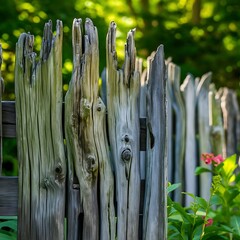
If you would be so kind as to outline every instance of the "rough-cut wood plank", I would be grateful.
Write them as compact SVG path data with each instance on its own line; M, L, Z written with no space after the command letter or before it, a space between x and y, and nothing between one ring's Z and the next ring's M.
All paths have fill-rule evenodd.
M224 132L222 115L220 97L216 92L215 85L211 83L209 91L209 115L210 135L210 139L212 151L215 155L221 154L225 159L226 157L226 148Z
M139 123L138 99L140 90L140 76L139 72L135 70L135 57L136 53L134 41L134 31L128 32L127 42L125 46L125 61L122 68L118 69L117 65L116 46L116 24L111 22L107 36L107 89L108 127L109 131L111 155L112 155L115 174L115 178L117 195L116 197L117 203L117 240L138 240L139 211L140 197L140 177L139 154L139 132L140 128Z
M150 239L155 240L161 239L163 240L167 239L167 195L166 191L167 181L166 137L166 70L163 45L160 45L155 54L150 61L148 68L149 68L148 84L147 86L148 90L147 99L147 152L145 198L144 206L143 227L143 239L146 240Z
M69 89L66 96L65 107L65 127L68 153L69 165L68 169L69 175L69 182L71 186L75 172L79 182L84 215L83 223L82 236L75 237L76 233L73 238L69 235L73 232L79 233L78 225L69 226L69 232L68 239L98 239L115 239L116 232L115 211L113 202L114 198L114 183L111 167L106 132L106 112L104 104L98 96L98 69L99 59L97 30L89 18L85 23L85 36L82 32L82 19L75 19L73 23L73 38L74 68L72 78ZM72 224L78 218L71 209L80 203L76 203L70 202L68 208L70 212L69 218ZM99 185L100 203L98 205L97 187ZM71 189L69 193L71 196Z
M2 154L2 134L3 136L2 131L2 95L4 87L3 79L2 78L1 73L2 57L2 47L0 43L0 175L1 177L2 169L2 159L3 161Z
M168 63L168 77L171 84L170 93L172 100L173 109L175 113L175 141L174 146L175 144L174 165L174 183L184 183L183 174L184 150L185 152L185 130L186 126L185 115L185 108L183 102L183 101L180 90L180 68L176 65L172 63ZM179 188L174 191L174 200L180 202L181 202L182 198L182 193L181 195L182 188Z
M195 123L196 119L195 117L196 105L196 95L195 80L192 75L188 75L181 86L181 90L185 101L186 115L186 136L185 155L184 170L183 168L185 178L184 183L185 181L184 191L192 193L197 196L197 179L195 174L195 170L197 166L197 160L196 137L196 133L195 129L196 125ZM185 202L185 206L189 206L193 199L186 195Z
M52 29L52 24L50 20L45 26L39 64L35 63L36 54L33 51L33 36L25 33L21 35L16 46L15 88L16 102L16 116L18 156L19 164L19 192L18 233L18 240L33 239L46 239L59 240L64 239L65 186L66 167L62 127L62 43L63 29L61 21L57 21L56 36L53 38Z
M0 216L17 216L17 211L18 207L17 202L18 204L18 178L16 177L0 177Z
M208 99L209 88L210 80L211 82L212 73L207 73L202 76L200 81L197 87L197 103L198 119L198 123L199 145L199 154L206 153L210 153L211 151L210 136L209 115L209 97ZM207 201L209 198L209 190L211 186L211 174L209 173L202 173L200 176L199 189L200 187L200 196L206 199ZM199 160L201 161L197 164L210 169L209 165L206 165L203 161ZM200 156L197 158L200 159Z

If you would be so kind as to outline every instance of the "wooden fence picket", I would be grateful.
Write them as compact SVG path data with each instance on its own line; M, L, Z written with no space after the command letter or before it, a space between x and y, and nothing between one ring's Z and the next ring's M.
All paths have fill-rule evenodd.
M140 92L140 73L135 69L136 53L134 39L134 31L130 31L128 34L127 41L125 48L125 60L122 68L118 69L117 64L116 49L116 25L113 21L110 25L107 36L107 97L108 123L111 151L115 175L116 187L117 215L117 240L138 240L140 194L140 172L139 153L140 149L139 144L139 134L140 130L139 119L139 113L138 100Z
M160 45L155 53L149 61L149 72L147 82L147 153L146 170L145 197L143 219L143 239L146 240L150 239L155 240L160 239L167 240L167 216L166 207L167 201L166 197L167 175L166 142L167 138L166 137L167 132L166 125L166 70L163 45Z
M62 43L63 29L61 21L57 21L56 36L53 38L52 29L52 22L45 23L42 47L40 55L40 62L36 65L35 61L36 55L33 51L33 36L29 34L22 34L16 46L15 88L16 100L16 116L18 157L19 165L19 191L18 204L19 208L18 215L18 240L35 239L46 239L59 240L64 239L65 192L65 187L66 167L62 127Z
M192 75L188 75L185 79L183 83L180 88L183 94L186 110L186 139L185 152L184 169L181 170L184 172L184 191L192 193L197 195L197 181L194 170L197 166L197 160L196 129L195 131L196 125L196 118L195 114L196 110L196 94L195 81ZM190 206L192 198L186 195L185 202L186 206Z
M210 153L211 151L210 136L209 115L209 99L208 97L210 81L211 81L212 73L207 73L202 76L200 81L197 87L197 104L198 124L199 146L199 155L198 159L199 159L198 165L199 165L206 167L210 167L207 165L202 161L200 161L200 155L203 153ZM209 173L204 173L200 175L200 190L200 196L201 196L206 199L209 199L210 192L209 190L211 186L211 174Z

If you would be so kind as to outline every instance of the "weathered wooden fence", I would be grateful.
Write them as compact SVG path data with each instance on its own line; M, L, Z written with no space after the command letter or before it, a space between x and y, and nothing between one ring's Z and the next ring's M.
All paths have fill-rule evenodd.
M187 191L207 197L211 180L211 175L202 176L199 180L194 174L195 167L201 164L200 154L204 152L212 152L216 154L230 155L236 152L239 145L239 124L240 118L236 94L225 87L217 92L211 83L211 73L206 74L200 79L194 79L193 75L188 75L180 87L180 68L169 61L165 62L162 44L148 59L148 69L142 72L141 60L137 59L134 41L134 30L128 33L125 49L125 60L123 66L119 69L116 48L116 23L111 23L107 34L106 45L107 66L103 75L103 81L100 99L99 92L99 59L97 30L89 18L83 24L81 19L74 19L72 31L73 59L73 72L68 91L64 100L62 90L62 22L57 20L56 33L53 37L51 21L45 24L40 60L36 62L36 55L33 51L34 37L29 34L22 34L16 46L15 87L16 102L2 102L0 114L0 145L3 138L17 138L19 169L19 177L8 177L0 176L0 215L18 216L18 239L63 239L66 233L69 240L86 239L116 239L120 240L133 239L167 239L166 193L167 181L174 183L181 182L183 186L174 192L173 198L188 205L191 199L182 199L181 191ZM0 80L0 94L4 84ZM2 155L0 151L0 166L2 166Z
M118 67L117 54L115 46L116 36L116 23L111 23L107 34L106 47L107 64L106 69L107 108L99 96L99 61L97 29L89 18L83 24L81 19L74 19L72 31L73 59L73 72L68 91L64 100L62 90L62 22L57 20L56 35L53 35L51 21L45 24L40 59L36 62L36 55L33 51L34 37L25 33L21 35L16 46L15 87L16 102L2 102L2 128L1 137L17 137L19 177L0 177L0 215L18 215L18 239L63 239L67 231L67 239L84 239L88 240L99 239L116 239L120 240L133 239L166 239L167 229L166 204L167 169L166 148L166 70L164 58L163 45L159 47L149 60L145 97L140 100L141 84L141 61L137 59L134 40L134 30L128 33L125 49L125 59L122 69ZM142 151L146 152L146 180L141 180L140 155ZM140 103L146 105L146 118L140 118Z
M176 183L177 182L182 183L182 187L175 191L173 195L174 200L181 202L189 206L191 199L190 197L183 198L181 191L190 192L208 199L210 193L211 181L211 173L200 174L200 178L194 175L194 171L197 166L201 166L208 167L200 158L201 153L209 153L220 154L225 157L236 153L239 154L239 149L240 143L239 139L240 123L240 116L237 98L235 92L226 88L223 88L216 92L214 84L211 84L212 73L205 74L199 79L194 79L193 75L188 75L180 87L180 68L172 63L168 63L168 73L167 92L168 106L167 110L168 114L168 167L168 181Z

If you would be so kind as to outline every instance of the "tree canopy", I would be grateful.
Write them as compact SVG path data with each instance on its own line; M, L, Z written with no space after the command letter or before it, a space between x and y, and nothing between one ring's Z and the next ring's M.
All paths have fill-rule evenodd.
M178 64L182 70L182 79L184 79L187 73L192 73L196 78L209 71L213 71L213 81L218 87L225 86L235 89L239 89L240 61L240 55L238 50L240 46L240 17L239 13L240 5L238 0L156 0L94 0L77 1L73 0L64 1L50 0L35 0L31 1L9 0L0 5L0 40L3 50L3 56L2 75L5 81L5 99L14 99L14 71L15 45L20 34L24 32L31 32L35 37L35 48L36 52L40 51L42 30L45 22L52 18L54 26L57 19L62 20L64 25L63 60L63 69L64 89L66 90L71 76L72 64L71 29L73 18L91 18L98 29L100 50L100 73L105 66L105 42L107 30L110 22L115 21L118 27L118 35L117 48L122 50L118 57L123 60L123 48L127 33L131 28L136 28L135 38L138 56L144 59L160 44L164 44L166 57L171 57L174 63Z

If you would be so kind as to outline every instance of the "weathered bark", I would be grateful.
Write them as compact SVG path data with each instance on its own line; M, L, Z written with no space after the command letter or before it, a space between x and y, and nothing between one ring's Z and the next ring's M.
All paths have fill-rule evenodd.
M212 75L211 73L207 73L202 76L200 81L197 87L197 104L198 118L199 150L199 154L206 153L210 153L211 151L210 136L209 115L209 101L208 96L209 90L209 86L211 79ZM208 200L209 196L209 190L211 186L211 174L209 173L202 173L200 176L200 196ZM197 164L210 169L210 167L207 165L202 161L201 161ZM199 158L200 160L200 155Z
M69 212L68 216L71 221L69 225L68 239L99 239L99 229L100 231L100 239L115 239L115 213L113 201L114 196L113 177L110 161L106 134L105 107L98 95L98 82L99 74L98 70L99 60L98 39L97 30L90 19L87 19L85 23L85 35L83 35L82 28L82 19L74 19L72 32L73 36L73 42L74 66L72 78L65 100L65 126L68 156L68 167L70 188L74 186L74 176L76 173L80 188L80 197L77 202L71 201L68 206ZM82 236L77 236L79 232L78 228L79 224L71 225L74 221L77 222L80 208L80 199L82 200L83 212L84 213L83 222ZM98 209L98 198L97 194L98 178L100 189L100 212ZM76 199L75 193L70 189L70 198ZM99 226L99 211L101 221ZM77 213L73 210L77 208Z
M2 95L4 87L3 79L1 75L1 71L2 59L2 47L0 44L0 175L1 177L2 169L2 159L3 161L2 154L2 135L3 137L2 130Z
M160 46L150 60L148 82L147 109L147 158L145 195L143 227L143 239L148 240L148 239L155 240L160 239L164 240L167 239L167 213L166 209L167 203L166 197L167 175L166 142L166 71L163 46L161 44Z
M117 194L116 198L117 202L117 240L134 240L138 239L139 212L140 192L140 177L139 154L139 133L140 129L139 122L139 111L138 100L140 88L140 76L139 72L135 70L135 57L136 53L133 36L134 36L134 31L130 31L128 34L127 41L125 48L125 61L123 67L120 69L117 68L117 59L115 46L116 36L116 25L112 21L107 36L107 82L108 124L110 143L111 155L112 155L115 174L116 190Z
M25 33L21 35L16 46L15 84L16 104L16 110L17 140L19 167L19 200L18 223L18 240L34 239L36 240L45 239L59 240L64 239L65 188L65 182L66 168L62 127L62 43L63 29L61 21L57 21L56 36L52 36L52 24L50 20L45 25L39 64L35 63L36 54L33 51L33 36Z
M214 84L210 84L209 99L209 115L210 135L210 139L212 152L216 155L221 154L225 159L226 157L226 147L224 133L223 122L221 108L220 98L216 91Z
M175 120L176 118L175 127L175 144L174 165L174 183L183 183L184 182L183 175L184 149L185 151L185 130L186 126L185 115L185 108L181 94L180 89L180 68L174 64L169 62L168 67L168 76L169 80L168 80L171 84L170 91L171 89L170 97L171 95L172 101L173 109L175 113ZM179 188L174 191L174 200L178 202L182 202L182 193L181 195L182 188Z
M193 193L195 196L197 193L197 179L195 173L195 169L197 165L197 160L196 137L195 125L196 117L195 119L196 103L196 94L195 81L192 75L188 75L181 86L181 91L182 91L185 102L186 112L186 134L185 157L184 170L185 182L184 191L187 192ZM186 206L190 206L191 201L192 203L192 198L188 196L186 196L185 200L185 204Z

